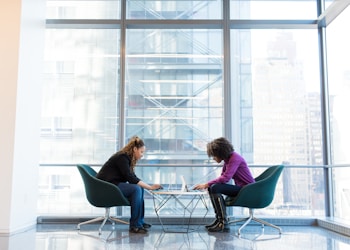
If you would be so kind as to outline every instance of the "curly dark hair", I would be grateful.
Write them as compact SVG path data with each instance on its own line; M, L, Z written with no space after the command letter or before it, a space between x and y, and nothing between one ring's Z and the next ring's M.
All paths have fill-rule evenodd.
M210 157L217 157L223 160L225 160L229 159L234 149L233 145L225 138L223 137L221 137L214 140L207 144L207 155Z
M144 146L145 146L144 141L137 136L133 136L129 141L127 145L123 147L120 151L121 152L126 154L130 157L131 161L131 167L133 172L135 167L137 161L134 157L134 155L133 150L135 146L138 149Z

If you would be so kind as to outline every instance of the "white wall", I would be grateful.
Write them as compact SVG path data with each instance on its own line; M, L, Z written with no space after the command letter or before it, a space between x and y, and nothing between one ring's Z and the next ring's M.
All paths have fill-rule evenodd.
M0 11L0 29L1 33L0 46L0 114L1 118L0 127L0 162L1 166L0 183L0 234L11 234L28 228L36 223L37 193L38 186L39 144L41 100L41 93L43 74L43 65L45 21L45 0L2 0Z

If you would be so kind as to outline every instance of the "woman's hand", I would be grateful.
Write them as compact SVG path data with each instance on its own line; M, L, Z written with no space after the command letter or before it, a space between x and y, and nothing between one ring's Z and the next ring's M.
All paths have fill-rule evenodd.
M193 187L194 190L198 190L207 189L209 187L208 183L201 183L203 184L198 184Z
M159 184L154 184L152 185L151 186L151 190L153 190L162 189L163 187Z
M153 190L162 189L162 186L160 184L156 184L150 185L142 181L139 181L137 184L143 188L149 190Z

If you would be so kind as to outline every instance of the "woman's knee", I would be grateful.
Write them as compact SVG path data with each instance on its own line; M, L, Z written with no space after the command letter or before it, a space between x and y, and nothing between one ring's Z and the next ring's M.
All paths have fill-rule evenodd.
M136 184L137 185L134 185L133 189L134 189L133 191L134 195L142 198L144 193L144 192L143 188Z
M220 192L221 190L220 185L218 184L212 184L214 185L210 186L208 190L210 194L218 193L222 193Z

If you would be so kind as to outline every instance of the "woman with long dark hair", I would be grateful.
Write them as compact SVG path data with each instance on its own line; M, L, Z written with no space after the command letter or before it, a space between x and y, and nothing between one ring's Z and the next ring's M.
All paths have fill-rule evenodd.
M126 198L130 201L131 209L131 214L129 231L133 233L147 233L151 225L144 222L144 189L153 190L161 188L160 184L149 185L136 176L135 169L137 161L142 158L145 151L145 144L139 137L135 136L128 143L128 144L119 151L112 155L97 174L97 178L104 180L117 185Z

